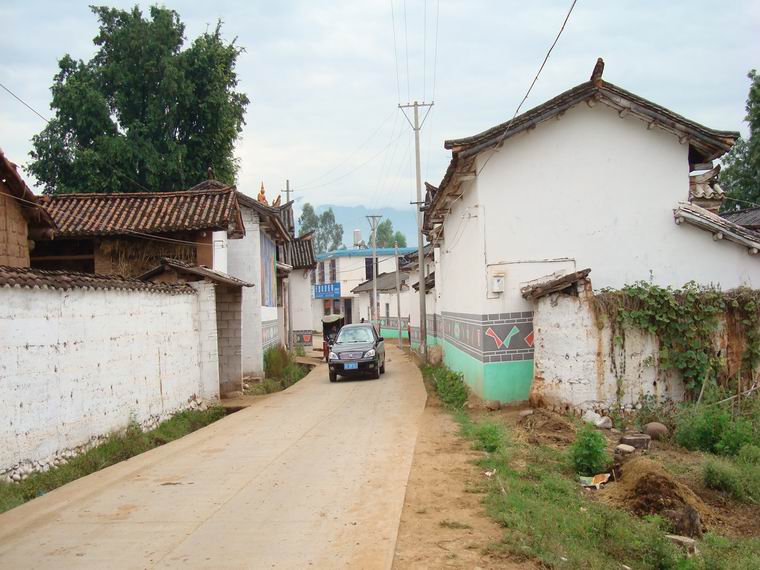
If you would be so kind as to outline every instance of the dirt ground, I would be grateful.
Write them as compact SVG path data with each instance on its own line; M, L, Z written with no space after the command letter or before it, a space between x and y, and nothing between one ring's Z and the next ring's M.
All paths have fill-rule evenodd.
M416 568L495 569L532 568L531 563L511 561L499 553L488 553L486 548L500 540L503 530L486 515L483 504L485 474L472 463L482 454L473 450L470 443L458 436L458 426L438 402L434 395L430 394L420 427L400 525L393 568L398 569Z

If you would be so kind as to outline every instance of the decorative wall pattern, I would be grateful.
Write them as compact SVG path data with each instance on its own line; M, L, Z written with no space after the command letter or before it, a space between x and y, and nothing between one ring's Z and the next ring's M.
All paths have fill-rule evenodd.
M276 345L280 344L279 329L279 321L275 320L262 322L262 345L264 350Z
M261 305L271 307L276 306L276 293L277 289L276 278L276 245L265 233L261 232L260 237L261 267Z
M313 338L313 332L310 330L292 330L293 340L293 345L298 346L308 347L312 346Z

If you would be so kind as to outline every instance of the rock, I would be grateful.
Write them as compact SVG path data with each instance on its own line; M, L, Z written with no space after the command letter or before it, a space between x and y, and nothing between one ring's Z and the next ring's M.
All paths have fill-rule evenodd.
M642 433L628 433L623 435L620 439L620 443L625 444L632 446L637 449L648 450L650 446L651 438L650 436Z
M615 447L615 452L620 454L623 455L630 454L635 452L636 448L630 445L626 444L620 444Z
M497 400L489 400L485 402L485 406L487 410L491 411L495 411L500 409L501 407L501 403Z
M534 410L532 409L526 409L528 410L523 410L519 412L519 417L526 417L534 414Z
M591 410L587 410L582 417L583 421L596 425L603 417Z
M669 434L669 429L663 424L659 422L650 422L645 425L643 430L645 434L649 435L653 440L660 440L666 438Z
M11 475L11 479L16 482L20 481L21 479L21 475L17 472L16 472Z
M698 554L697 544L696 540L688 537L677 535L672 535L668 534L666 536L671 542L680 547L684 549L689 557L693 556Z
M612 419L608 416L603 416L595 424L597 428L604 429L610 429L614 426L613 425Z

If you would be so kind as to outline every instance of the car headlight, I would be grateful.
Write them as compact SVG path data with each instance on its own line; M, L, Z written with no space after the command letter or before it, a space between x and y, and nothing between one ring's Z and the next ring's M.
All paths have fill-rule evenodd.
M369 349L364 355L365 358L370 358L375 356L376 354L376 353L375 349Z
M333 360L338 360L338 356L333 352L329 352L328 359Z

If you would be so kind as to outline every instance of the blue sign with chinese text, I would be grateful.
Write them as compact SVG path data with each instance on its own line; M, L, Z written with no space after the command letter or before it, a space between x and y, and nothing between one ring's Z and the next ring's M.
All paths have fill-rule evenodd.
M313 297L316 299L339 299L341 296L341 286L340 282L335 282L333 283L315 284L313 287Z

